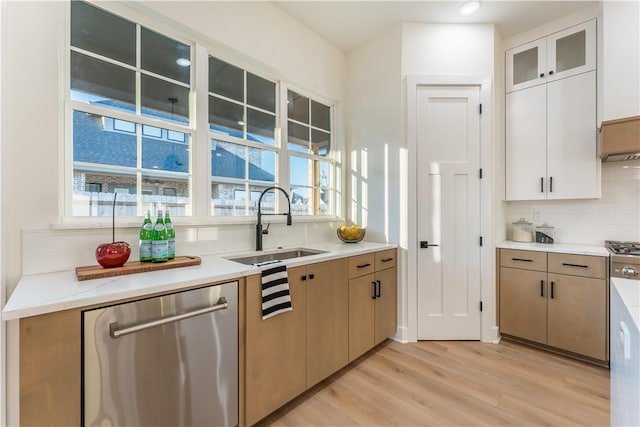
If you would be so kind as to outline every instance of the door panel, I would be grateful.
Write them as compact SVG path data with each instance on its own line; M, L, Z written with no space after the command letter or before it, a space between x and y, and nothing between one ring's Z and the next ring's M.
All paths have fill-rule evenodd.
M375 300L373 299L374 293L374 274L370 274L349 280L349 361L353 361L374 346L374 318Z
M502 267L500 267L500 317L499 324L501 333L523 338L543 344L547 342L547 296L548 288L546 272L541 272Z
M379 343L391 336L396 332L397 322L397 269L395 267L383 270L376 273L376 279L380 281L380 297L375 300L375 344Z
M479 267L480 255L479 239L480 233L479 127L479 88L475 86L425 86L417 88L417 170L418 240L437 245L418 250L418 339L480 339L480 271Z

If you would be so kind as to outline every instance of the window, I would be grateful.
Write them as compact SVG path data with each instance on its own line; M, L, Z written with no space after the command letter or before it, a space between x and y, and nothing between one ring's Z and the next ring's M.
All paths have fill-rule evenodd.
M289 150L297 153L289 155L292 209L299 215L326 215L332 213L331 203L334 198L330 177L331 177L332 163L328 158L331 146L331 120L330 107L289 90L287 98L287 121L288 135L287 144Z
M191 175L190 158L190 144L193 130L189 127L190 65L180 64L179 59L191 61L191 46L165 36L89 4L74 0L71 5L70 88L68 104L72 119L73 187L70 212L74 216L92 216L111 215L112 192L119 191L118 203L123 205L122 214L136 216L148 209L155 210L158 206L169 207L178 215L189 215L191 211L190 184ZM175 191L169 200L161 189L167 186ZM89 180L93 185L85 185Z
M297 215L334 215L335 211L337 162L332 152L332 106L287 88L286 83L262 76L217 57L210 49L201 49L199 41L178 40L182 35L168 35L154 27L132 21L110 12L127 8L102 2L99 6L74 0L70 6L71 21L69 54L68 141L72 162L69 171L71 193L66 199L66 216L93 216L110 215L114 192L118 192L119 215L140 216L147 210L170 208L175 215L247 216L256 214L258 200L264 189L274 185L282 186L290 193L293 213ZM208 94L206 114L194 111L195 92ZM200 199L195 205L191 197L193 184L210 192L210 203ZM262 201L263 212L275 211L280 198L269 194ZM192 163L192 152L208 155L207 162ZM195 61L206 66L197 68L208 75L195 77ZM209 117L205 123L197 123L198 117ZM201 140L205 146L191 147ZM195 82L204 82L196 88Z

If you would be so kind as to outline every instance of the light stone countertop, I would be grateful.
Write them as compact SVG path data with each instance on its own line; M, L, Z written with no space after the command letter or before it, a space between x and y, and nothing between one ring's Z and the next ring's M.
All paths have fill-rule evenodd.
M228 281L259 273L260 268L231 261L226 258L256 255L256 251L218 255L201 256L201 265L82 281L78 281L74 271L69 271L23 276L2 311L2 320L9 320L98 304L107 304L121 300L174 291L209 283ZM394 248L398 246L383 243L365 242L353 243L323 242L303 245L299 247L325 251L325 253L282 261L289 267L293 267Z
M593 245L559 243L547 244L531 242L531 243L508 241L498 242L496 246L498 248L536 251L582 255L609 257L610 253L605 246Z
M621 278L611 278L611 286L616 289L618 293L621 297L630 315L633 319L635 323L635 327L640 331L640 281L636 280Z

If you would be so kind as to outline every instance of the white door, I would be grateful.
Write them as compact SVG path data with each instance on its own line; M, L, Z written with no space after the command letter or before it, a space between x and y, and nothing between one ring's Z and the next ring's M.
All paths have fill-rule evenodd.
M417 91L417 200L417 236L421 247L418 251L417 267L418 293L418 340L480 340L480 176L480 137L479 86L418 86Z

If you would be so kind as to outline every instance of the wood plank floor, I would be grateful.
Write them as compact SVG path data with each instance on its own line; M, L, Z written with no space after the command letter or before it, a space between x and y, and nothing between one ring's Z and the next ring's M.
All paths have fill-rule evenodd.
M352 364L297 398L262 421L261 426L499 426L609 426L609 370L514 343L487 344L476 342L433 341L405 344L387 341Z

